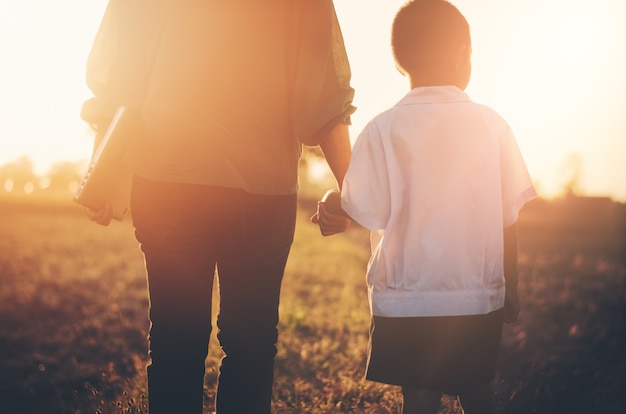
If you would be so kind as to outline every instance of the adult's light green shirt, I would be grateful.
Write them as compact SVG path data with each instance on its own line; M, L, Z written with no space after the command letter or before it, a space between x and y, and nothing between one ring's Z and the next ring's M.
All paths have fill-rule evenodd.
M354 91L350 86L350 69L332 0L222 1L144 1L111 0L88 62L87 81L95 96L96 110L84 111L84 118L103 118L120 104L138 108L146 131L132 139L126 162L137 174L155 180L239 188L254 194L290 194L297 191L297 168L302 144L317 146L336 124L349 122Z

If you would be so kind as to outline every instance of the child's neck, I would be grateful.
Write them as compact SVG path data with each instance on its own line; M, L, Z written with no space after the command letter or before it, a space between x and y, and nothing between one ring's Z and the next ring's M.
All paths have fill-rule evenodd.
M422 87L430 87L449 86L458 86L451 83L414 83L412 81L410 85L411 89L414 89Z
M409 81L412 90L419 87L451 86L455 86L464 91L467 84L463 84L463 82L455 76L451 76L444 74L440 76L430 76L426 77L422 76L414 76L408 75Z
M420 87L424 87L447 86L456 86L458 87L457 83L453 81L446 77L442 77L441 79L427 79L416 77L411 77L409 78L411 89L414 89Z

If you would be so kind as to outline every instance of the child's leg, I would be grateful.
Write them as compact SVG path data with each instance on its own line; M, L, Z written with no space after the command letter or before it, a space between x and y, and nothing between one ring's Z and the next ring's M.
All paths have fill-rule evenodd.
M459 398L465 414L495 414L495 404L491 382L478 384L459 393Z
M441 396L441 392L437 391L406 387L402 387L403 403L402 414L437 414L440 404Z

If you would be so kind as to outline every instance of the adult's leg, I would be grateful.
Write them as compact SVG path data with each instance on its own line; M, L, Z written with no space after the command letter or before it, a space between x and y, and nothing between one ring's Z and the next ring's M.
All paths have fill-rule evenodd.
M459 398L465 414L495 414L496 411L492 385L491 381L487 383L477 384L467 388L459 393Z
M440 404L441 396L441 392L432 390L428 390L404 386L402 387L403 401L402 414L437 414Z
M203 407L203 388L208 342L211 331L211 302L215 261L206 242L206 226L200 214L195 211L207 212L207 206L203 206L196 190L184 185L159 183L136 178L133 190L133 217L136 236L141 245L146 265L150 298L150 318L151 324L149 336L151 362L148 368L148 401L151 414L201 414Z
M203 406L203 390L206 359L211 326L212 264L203 258L173 253L143 244L147 270L150 298L150 316L149 351L151 362L148 368L148 399L151 414L187 413L201 414Z
M218 269L220 296L220 309L218 317L218 338L225 354L221 362L216 405L218 414L238 414L245 413L270 414L277 337L278 312L281 283L295 228L296 196L256 196L241 192L240 196L238 224L233 223L231 231L220 244L220 251L217 265Z

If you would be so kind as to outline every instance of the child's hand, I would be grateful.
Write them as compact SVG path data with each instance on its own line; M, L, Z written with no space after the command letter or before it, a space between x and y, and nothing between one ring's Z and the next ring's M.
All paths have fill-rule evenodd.
M113 206L111 202L107 202L103 207L98 210L93 209L86 207L84 208L86 216L91 220L101 225L105 226L109 225L113 216Z
M519 317L520 309L520 305L518 295L516 289L507 289L505 295L504 314L503 318L505 323L509 324L517 322Z

